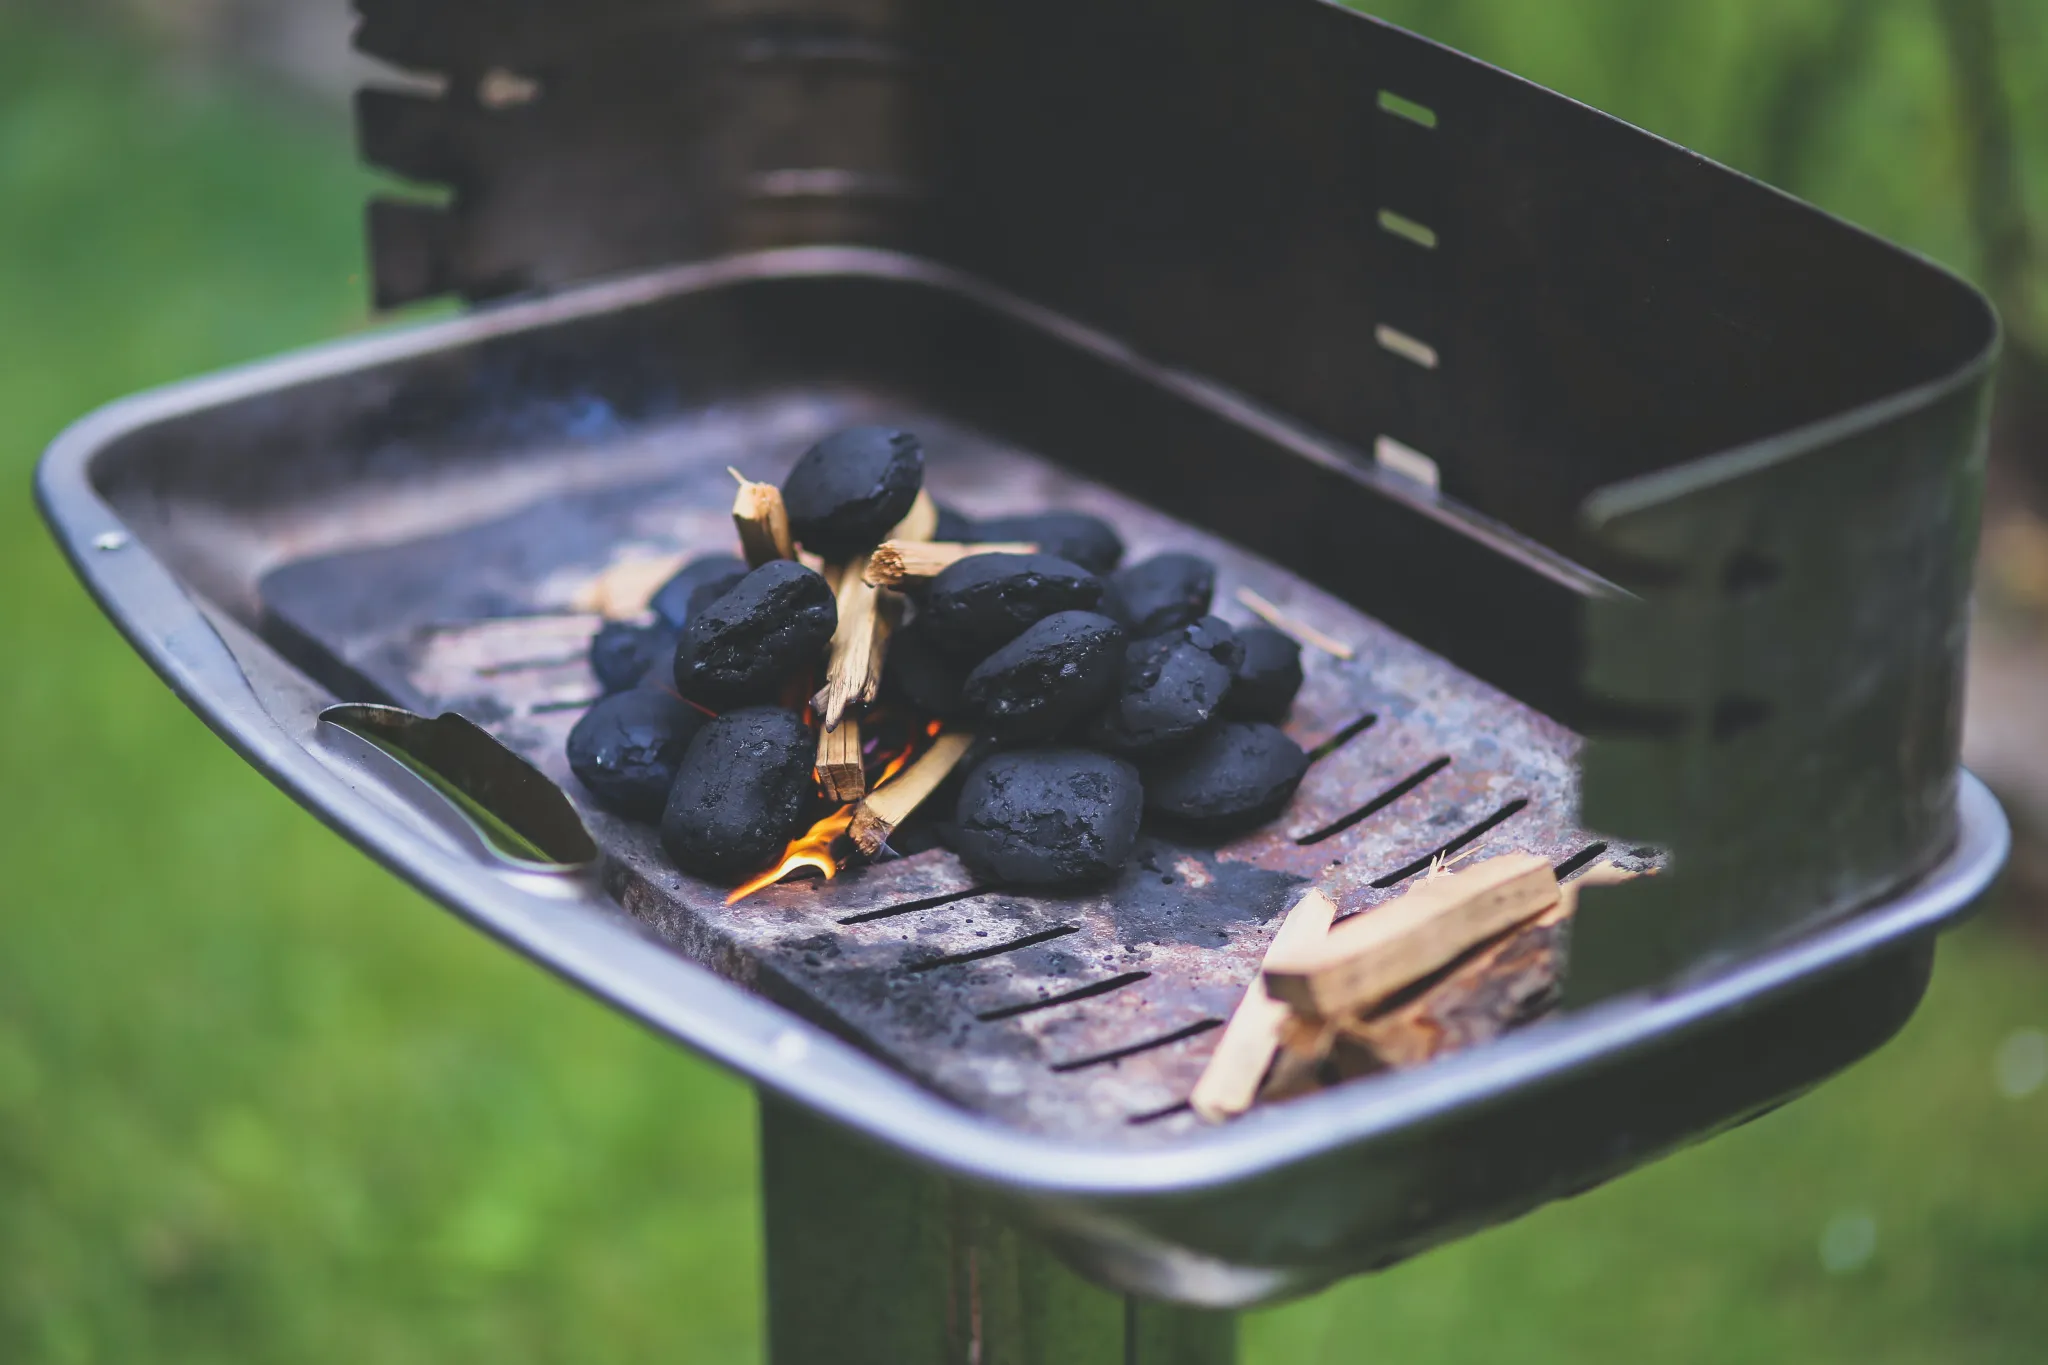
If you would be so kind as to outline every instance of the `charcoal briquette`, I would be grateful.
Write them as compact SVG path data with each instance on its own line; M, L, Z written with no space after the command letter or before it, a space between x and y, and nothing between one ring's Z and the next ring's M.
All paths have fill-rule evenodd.
M883 685L886 696L902 703L920 720L957 718L962 708L962 689L968 668L937 647L919 621L893 634L885 658Z
M710 881L729 885L771 867L790 842L804 830L817 800L813 772L817 738L797 713L774 707L752 707L729 712L703 724L683 755L659 825L662 846L679 870Z
M1018 886L1057 886L1103 880L1115 874L1128 859L1136 842L1144 798L1137 770L1120 758L1083 749L1054 748L999 753L977 766L963 785L948 836L956 852L974 869L1000 882Z
M749 571L743 568L702 584L691 593L687 609L686 621L695 619L709 605L725 595L743 581Z
M923 484L924 454L918 438L910 432L878 426L848 428L822 439L801 457L781 487L793 535L806 548L832 563L871 549L908 513Z
M566 747L571 769L600 805L622 816L650 822L659 819L688 746L705 721L704 714L663 689L648 687L622 691L597 701L581 716L569 734Z
M695 610L733 585L748 572L746 564L734 555L706 555L691 560L656 591L649 603L652 610L673 629L679 631L687 626ZM711 594L711 598L700 597L701 591L719 584L725 585Z
M1189 624L1163 634L1132 642L1123 653L1119 692L1090 728L1089 741L1114 752L1135 756L1160 753L1193 737L1216 716L1233 685L1234 672L1244 655L1233 628L1218 618L1206 615Z
M918 620L938 647L963 659L979 660L1012 640L1037 621L1061 611L1092 611L1103 600L1103 581L1072 562L1048 555L991 553L968 556L947 567L931 581Z
M790 560L775 560L751 572L729 591L701 609L682 634L673 664L676 688L685 696L716 709L773 699L785 683L822 662L838 620L835 596L820 575Z
M1039 552L1063 558L1099 575L1111 572L1121 563L1125 548L1114 528L1101 518L1078 512L1055 511L981 521L974 526L973 540L985 543L1011 542L1035 544Z
M1284 732L1268 723L1228 722L1201 734L1185 747L1147 766L1144 777L1147 810L1210 834L1234 834L1276 816L1292 796L1307 768L1307 756Z
M1006 741L1049 741L1103 705L1117 687L1125 637L1120 624L1100 614L1078 611L1055 613L1029 626L1018 637L988 657L967 676L962 695L978 731Z
M664 623L643 627L621 622L608 622L593 635L588 654L590 666L604 693L609 694L633 688L652 671L658 670L657 676L666 677L678 643L678 634Z
M1224 704L1224 713L1232 718L1278 723L1284 720L1304 679L1300 644L1284 633L1267 626L1251 626L1237 632L1243 653Z
M1209 611L1214 592L1215 568L1210 562L1192 554L1166 553L1110 574L1104 610L1121 620L1134 639L1152 636L1189 624Z

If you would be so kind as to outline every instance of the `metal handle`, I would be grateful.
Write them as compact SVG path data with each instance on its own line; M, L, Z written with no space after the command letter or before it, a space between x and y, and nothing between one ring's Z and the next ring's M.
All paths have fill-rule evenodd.
M426 819L435 830L482 859L522 872L571 873L596 860L597 848L565 794L536 768L471 721L451 711L431 720L401 708L353 703L328 707L318 715L318 743L325 757L375 780L380 788Z

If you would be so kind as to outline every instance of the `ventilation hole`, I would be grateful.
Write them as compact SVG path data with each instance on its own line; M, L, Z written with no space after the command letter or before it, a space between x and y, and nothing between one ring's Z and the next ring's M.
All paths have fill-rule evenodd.
M1753 697L1732 695L1722 697L1715 705L1710 724L1711 738L1716 742L1725 742L1763 724L1770 717L1770 707L1765 701Z
M482 666L475 670L476 676L488 678L513 673L542 670L573 665L583 662L586 654L579 652L569 655L517 660Z
M1138 1126L1157 1122L1184 1113L1193 1112L1190 1101L1184 1100L1162 1108L1133 1115L1126 1120L1129 1125Z
M477 88L477 102L486 109L501 110L523 106L534 102L541 96L542 88L539 80L502 68L491 68L480 78Z
M1783 565L1776 559L1750 551L1744 550L1733 553L1724 564L1722 578L1723 589L1730 596L1743 597L1759 592L1777 583L1783 575Z
M1363 806L1320 829L1296 839L1298 846L1309 846L1323 841L1352 827L1413 791L1437 773L1450 766L1451 760L1448 756L1441 756L1376 796Z
M1376 889L1387 889L1427 869L1439 858L1446 858L1471 844L1528 806L1529 802L1526 798L1516 798L1451 840L1399 869L1376 880L1371 885Z
M1554 868L1557 881L1563 882L1582 870L1607 850L1609 846L1605 841L1592 844L1572 855Z
M1407 120L1425 128L1434 129L1437 125L1437 114L1433 109L1403 97L1389 90L1381 90L1378 94L1378 106L1382 111Z
M538 703L529 708L529 713L534 715L586 709L602 698L594 698Z
M842 925L854 925L916 912L948 904L985 893L986 888L975 887L962 891L906 902L896 905L851 915L837 921Z
M1327 757L1376 724L1377 718L1376 713L1368 713L1328 738L1309 752L1307 756L1309 762L1313 763Z
M1198 1022L1164 1035L1120 1048L1065 1062L1053 1064L1050 1069L1056 1073L1067 1073L1119 1061L1128 1057L1164 1047L1208 1032L1222 1026L1224 1021L1212 1018Z
M1440 468L1433 459L1389 436L1381 435L1375 439L1374 453L1375 463L1381 468L1433 489L1441 488Z
M1061 1005L1104 995L1149 978L1152 973L1144 971L1135 971L1083 986L1052 996L981 1013L976 1016L981 1022L993 1022L1016 1017Z
M1386 324L1378 324L1375 329L1375 339L1382 348L1423 368L1433 370L1438 367L1439 359L1437 351L1429 344Z
M1384 231L1427 249L1435 249L1439 243L1436 232L1427 226L1389 209L1380 209L1377 216L1378 225Z
M964 964L1013 952L1079 932L1079 926L1065 925L1033 933L1014 940L970 951L922 961L906 966L909 973L921 973L949 966Z

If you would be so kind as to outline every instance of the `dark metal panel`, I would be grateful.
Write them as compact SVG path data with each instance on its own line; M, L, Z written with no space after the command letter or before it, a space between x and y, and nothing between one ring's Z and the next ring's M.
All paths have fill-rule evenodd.
M444 207L415 201L381 198L370 201L366 214L374 302L378 308L393 308L415 300L443 295L456 287L452 258L453 222Z
M1378 22L1309 0L1132 0L1112 5L1076 2L954 8L942 44L954 76L942 210L949 256L1031 298L1099 326L1158 358L1221 381L1359 449L1394 422L1443 466L1447 491L1565 553L1598 555L1576 526L1579 503L1597 486L1787 430L1982 362L1993 328L1982 299L1950 277L1782 195L1590 109ZM1375 230L1377 211L1407 201L1440 236L1445 288L1419 336L1442 360L1427 379L1378 343L1393 280L1407 271L1406 245ZM1429 109L1434 127L1382 106L1382 90Z
M444 99L409 91L368 87L356 93L355 106L358 141L361 157L371 164L413 180L443 183L452 186L465 175L460 122Z
M479 299L739 249L821 240L901 243L910 240L913 217L926 193L914 124L919 93L901 0L812 1L799 11L732 3L654 4L633 0L574 5L364 2L357 43L365 52L440 81L436 98L372 90L358 103L359 138L366 161L397 174L446 186L454 196L436 270L403 270L411 254L382 240L385 224L372 220L372 261L396 260L400 267L376 282L380 305L451 291Z
M1986 383L1979 381L1893 419L1858 424L1815 440L1797 458L1789 441L1602 494L1591 507L1595 529L1634 561L1641 601L1597 603L1591 610L1589 684L1621 705L1585 750L1585 818L1596 827L1674 850L1670 876L1589 896L1575 936L1572 998L1582 1000L1657 981L1853 908L1933 867L1952 844L1968 596L1982 488Z
M1229 1315L1125 1298L1079 1279L979 1194L782 1101L763 1096L760 1113L768 1276L768 1354L774 1365L1221 1365L1237 1361L1235 1320Z

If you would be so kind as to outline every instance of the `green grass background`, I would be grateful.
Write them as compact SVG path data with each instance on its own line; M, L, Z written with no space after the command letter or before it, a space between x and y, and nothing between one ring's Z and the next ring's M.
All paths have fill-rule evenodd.
M121 393L364 326L358 220L370 179L353 168L345 129L268 99L169 72L137 51L0 10L0 469L0 804L0 1362L720 1362L758 1359L760 1303L752 1105L744 1086L579 997L404 890L273 791L191 718L104 623L50 547L26 494L35 455L64 422ZM1249 1362L2038 1362L2048 1358L2048 1089L2011 1101L1993 1087L1993 1051L2017 1028L2048 1025L2048 960L2008 912L1947 939L1930 999L1899 1041L1806 1100L1607 1188L1245 1324ZM1762 155L1725 107L1766 27L1812 7L1736 3L1685 8L1587 0L1553 7L1466 3L1399 7L1446 38L1735 160ZM1809 193L1970 268L1970 248L1943 171L1938 84L1894 5L1883 34L1904 73L1848 95L1815 141ZM1875 1252L1848 1272L1822 1267L1821 1231L1846 1215L1873 1220ZM2038 110L2044 59L2021 83Z

